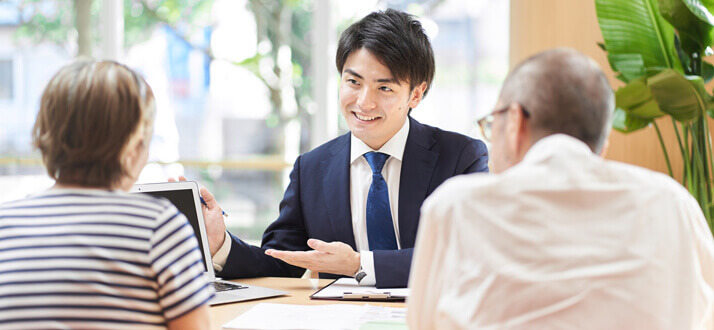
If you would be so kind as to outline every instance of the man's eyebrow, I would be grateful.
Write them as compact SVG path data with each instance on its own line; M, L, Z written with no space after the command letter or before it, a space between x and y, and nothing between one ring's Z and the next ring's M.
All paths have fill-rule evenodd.
M394 78L395 77L391 77L389 78L384 78L376 79L375 82L382 83L393 83L399 85L401 85L398 79ZM352 75L360 79L364 79L362 76L351 69L345 69L344 72Z
M400 83L397 79L392 77L393 78L384 78L375 80L376 82L383 83L393 83L398 85L402 85Z
M363 77L354 71L350 69L345 69L344 72L348 73L360 79L364 79Z

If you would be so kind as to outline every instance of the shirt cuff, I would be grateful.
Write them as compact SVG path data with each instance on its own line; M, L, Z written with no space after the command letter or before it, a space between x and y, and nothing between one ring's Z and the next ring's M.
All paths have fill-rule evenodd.
M229 234L226 230L224 242L220 248L212 258L213 267L216 273L221 272L225 266L232 245L232 241Z
M360 255L361 269L366 275L359 283L360 286L376 286L376 277L375 273L373 251L366 251L362 250L364 251L360 251Z

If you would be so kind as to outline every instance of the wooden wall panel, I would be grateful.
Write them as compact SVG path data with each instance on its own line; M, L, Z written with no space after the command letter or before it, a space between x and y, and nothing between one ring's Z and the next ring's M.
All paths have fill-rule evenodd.
M614 78L614 74L607 61L606 53L597 46L597 42L603 42L597 21L594 0L510 0L510 63L511 67L537 52L554 47L570 47L578 50L589 56L599 63L614 88L622 86L621 82ZM666 164L654 127L647 128L630 134L623 134L613 131L610 138L610 145L606 158L641 166L666 173ZM672 123L669 118L662 118L657 122L663 134L676 176L682 169L681 157L676 157L679 153Z

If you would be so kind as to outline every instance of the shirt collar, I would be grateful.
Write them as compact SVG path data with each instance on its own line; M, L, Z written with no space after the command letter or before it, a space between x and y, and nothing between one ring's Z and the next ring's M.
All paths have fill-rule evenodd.
M363 155L368 152L376 151L387 154L391 157L401 161L402 159L410 127L410 121L408 117L400 130L378 150L374 150L368 146L358 138L351 134L351 153L350 164Z
M594 154L588 146L588 145L580 140L565 134L553 134L537 141L527 152L522 161L522 163L529 164L536 163L550 157L551 155L565 153L586 156L594 156Z

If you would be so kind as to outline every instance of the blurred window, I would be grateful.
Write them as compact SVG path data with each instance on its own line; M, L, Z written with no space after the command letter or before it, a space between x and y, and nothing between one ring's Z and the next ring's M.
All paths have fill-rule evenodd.
M104 47L118 41L125 49L119 60L142 73L156 94L157 112L149 162L138 182L153 182L184 175L211 190L230 217L229 230L257 243L268 224L277 217L288 175L296 156L347 130L337 111L337 84L339 76L334 67L334 52L339 34L350 24L372 11L393 8L417 15L432 40L437 63L435 81L429 94L413 113L415 118L427 124L478 137L472 122L494 106L500 85L507 72L508 50L508 0L389 0L385 1L247 0L122 0L123 12L112 12L108 4L121 0L88 1L90 31L78 31L74 24L74 0L10 0L0 2L0 118L0 202L23 197L52 185L41 164L39 153L31 148L31 132L42 91L49 80L60 67L72 61L80 49L80 35L89 34L91 56L105 57ZM109 23L120 23L124 27L122 36L112 35ZM328 27L329 38L316 37L315 26ZM316 15L315 6L325 6L326 15ZM326 103L318 100L317 92L326 90ZM319 52L324 61L313 61L315 52ZM315 75L321 69L329 75Z
M14 85L13 81L14 77L13 68L13 61L5 59L0 59L0 101L8 101L13 99L14 95Z

